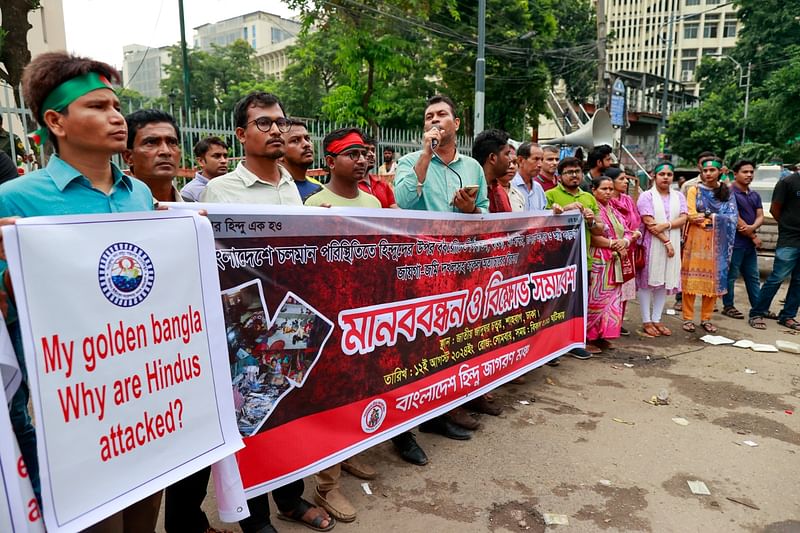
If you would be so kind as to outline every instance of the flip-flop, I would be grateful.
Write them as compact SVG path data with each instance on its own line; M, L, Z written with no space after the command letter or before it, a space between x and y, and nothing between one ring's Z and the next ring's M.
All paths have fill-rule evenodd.
M315 531L326 532L333 529L337 522L333 516L325 517L326 511L320 507L315 506L305 500L301 499L296 508L289 512L285 512L279 511L277 515L278 518L285 521L298 523ZM318 508L321 513L309 522L303 520L303 518L309 510L314 508ZM320 525L326 518L330 524L324 528Z
M716 333L718 330L718 328L708 321L704 321L702 322L701 323L701 328L705 331L710 334Z
M651 337L657 337L661 336L660 331L654 323L644 323L643 326L643 330L645 334Z
M735 319L744 319L744 314L740 311L734 307L727 307L723 309L722 314L728 317Z
M778 321L778 324L782 326L790 329L796 331L800 331L800 322L799 322L792 318L787 319Z
M672 332L669 328L660 323L654 323L654 326L662 336L671 336Z

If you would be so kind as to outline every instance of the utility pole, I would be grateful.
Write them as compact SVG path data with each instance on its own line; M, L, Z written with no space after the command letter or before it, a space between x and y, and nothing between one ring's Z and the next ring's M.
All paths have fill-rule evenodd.
M190 75L187 46L185 35L185 28L184 15L183 0L178 0L179 10L181 41L182 60L183 68L183 82L184 102L185 112L188 121L191 101L190 88Z
M744 107L744 112L742 134L742 138L741 145L745 144L746 140L746 131L748 115L751 81L751 77L752 63L748 62L746 85L746 91ZM740 67L740 75L744 76L743 75L743 71ZM741 80L740 81L740 87L741 85Z
M674 32L673 30L675 18L673 14L670 14L668 30L667 47L667 54L665 60L664 82L664 86L662 98L661 111L660 133L663 134L666 128L667 115L668 109L668 93L670 82L670 77L672 66L672 56L673 36Z
M597 59L598 63L597 76L597 92L598 96L597 107L598 109L606 106L607 102L606 71L606 42L607 38L605 8L605 0L597 0Z
M483 131L484 127L485 87L485 38L486 0L479 0L478 25L478 44L475 77L475 85L474 136Z

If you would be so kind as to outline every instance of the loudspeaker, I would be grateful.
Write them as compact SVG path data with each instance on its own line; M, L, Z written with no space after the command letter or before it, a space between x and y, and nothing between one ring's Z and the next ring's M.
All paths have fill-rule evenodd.
M614 133L608 112L604 109L599 109L595 113L591 120L579 129L567 135L553 139L540 140L540 144L582 146L590 149L596 146L605 145L613 146L613 137Z

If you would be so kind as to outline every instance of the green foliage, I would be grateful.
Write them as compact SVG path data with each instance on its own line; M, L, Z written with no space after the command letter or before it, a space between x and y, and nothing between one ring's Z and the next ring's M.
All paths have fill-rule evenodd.
M748 63L752 63L751 91L747 121L744 125L745 88L740 86L741 73L731 60L706 58L695 73L703 86L701 106L673 114L667 132L671 149L680 156L691 159L700 151L711 150L731 161L743 157L763 162L777 156L786 161L797 161L800 156L800 25L796 16L796 4L771 0L736 0L739 18L743 25L739 32L737 44L731 55L741 64L746 74ZM746 126L746 142L741 148L743 126Z
M798 21L798 5L797 1L773 0L734 0L738 10L736 15L743 25L737 37L737 43L733 56L741 63L746 66L748 62L753 62L753 86L761 87L774 69L780 66L780 61L797 55L796 45L800 44L800 21Z
M193 107L206 110L218 109L231 88L240 83L247 82L261 81L263 76L254 58L255 52L248 43L240 39L225 47L212 44L212 51L190 50L188 54L190 77L190 93L192 97ZM176 45L170 48L171 63L163 68L166 76L161 82L162 92L173 102L179 105L183 102L183 77L182 56L180 46Z
M736 89L731 87L724 87L721 91L710 94L701 106L674 113L670 117L667 133L671 150L685 159L694 160L701 151L711 151L722 156L731 148L739 144L741 131L742 107L734 104L737 93Z
M557 26L552 46L554 50L543 54L553 80L563 78L567 85L567 94L573 100L580 103L586 102L589 97L595 94L597 74L596 33L596 12L590 0L560 0L553 3L552 7ZM609 34L609 39L613 39L613 34Z

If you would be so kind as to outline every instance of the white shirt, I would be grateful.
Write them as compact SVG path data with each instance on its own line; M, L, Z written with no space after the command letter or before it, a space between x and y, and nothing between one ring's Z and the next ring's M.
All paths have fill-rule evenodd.
M283 167L279 166L280 178L277 186L263 180L248 169L240 162L233 171L210 181L201 195L201 202L285 205L302 205L302 200L298 190L290 174Z

